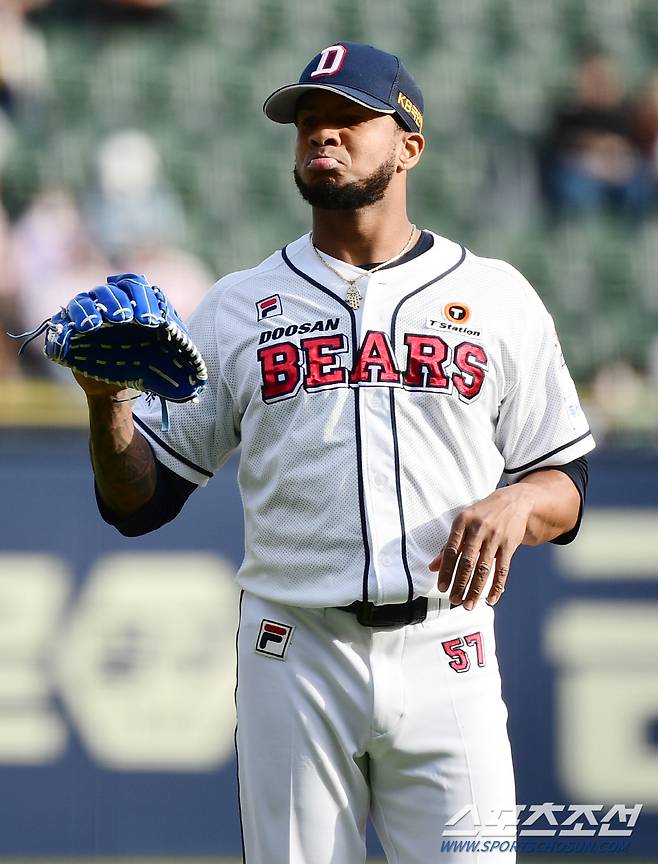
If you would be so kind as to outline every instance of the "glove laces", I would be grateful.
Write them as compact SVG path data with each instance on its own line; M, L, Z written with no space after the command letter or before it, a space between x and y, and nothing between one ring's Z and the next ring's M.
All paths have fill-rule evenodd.
M6 331L6 335L13 339L20 339L26 337L28 337L21 345L18 352L19 357L22 354L27 345L43 333L48 328L51 318L47 318L33 330L20 334L12 334Z

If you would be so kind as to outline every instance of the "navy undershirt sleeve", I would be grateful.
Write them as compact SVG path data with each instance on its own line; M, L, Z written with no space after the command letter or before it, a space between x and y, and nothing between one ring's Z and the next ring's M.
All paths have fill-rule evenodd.
M97 486L95 485L96 500L101 517L125 536L139 536L156 530L176 517L191 494L196 489L197 485L181 477L156 459L157 476L155 492L151 499L139 510L127 517L119 517L107 507L100 496Z
M579 492L580 500L580 505L578 517L575 525L571 530L553 539L549 542L559 545L565 545L572 542L578 534L582 518L586 497L586 493L588 481L588 463L585 456L582 456L577 459L564 465L550 466L551 470L558 470L569 476Z

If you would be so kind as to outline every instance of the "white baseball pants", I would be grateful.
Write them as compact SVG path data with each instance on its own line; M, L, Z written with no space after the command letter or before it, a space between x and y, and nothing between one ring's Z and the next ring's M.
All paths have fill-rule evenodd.
M392 628L371 628L360 625L353 615L339 610L288 607L243 593L238 637L237 740L240 808L246 864L362 864L366 861L365 828L370 814L390 864L435 864L439 862L509 864L514 860L513 836L487 855L485 828L475 841L477 811L481 824L490 812L514 810L515 798L512 765L493 634L493 610L481 601L471 613L461 608L431 613L424 623ZM462 849L447 845L446 824L464 807L468 813L453 830L462 830Z

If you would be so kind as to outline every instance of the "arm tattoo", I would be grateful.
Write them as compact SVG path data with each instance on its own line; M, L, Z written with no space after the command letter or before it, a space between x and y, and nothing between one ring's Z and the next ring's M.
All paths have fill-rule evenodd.
M109 509L118 516L126 516L140 509L154 495L157 473L153 453L148 443L134 426L130 407L126 404L104 399L89 399L90 429L90 453L97 484L101 497Z

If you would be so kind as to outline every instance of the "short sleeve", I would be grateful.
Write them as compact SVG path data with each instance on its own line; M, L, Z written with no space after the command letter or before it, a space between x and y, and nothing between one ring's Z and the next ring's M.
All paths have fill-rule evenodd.
M184 478L198 485L205 485L240 442L240 418L231 392L223 376L219 346L221 318L219 305L220 289L218 285L204 298L190 318L188 326L192 339L204 358L208 371L208 383L197 402L168 403L169 419L169 431L164 433L161 428L161 409L159 400L141 397L136 404L133 413L136 425L147 438L160 462Z
M553 321L538 297L532 292L519 351L515 353L512 382L501 403L496 430L496 444L505 461L503 479L508 483L515 482L531 470L571 462L594 448L595 443L579 401L577 391L564 359Z

